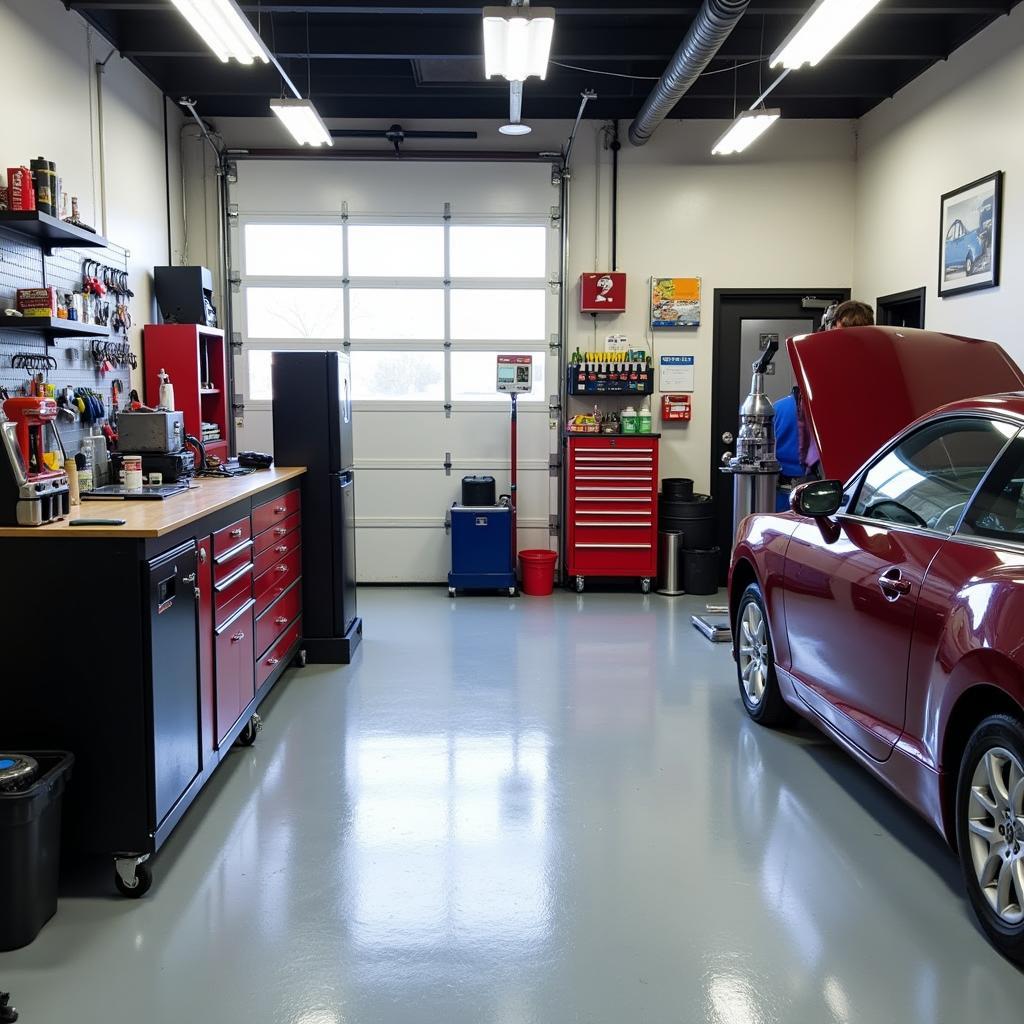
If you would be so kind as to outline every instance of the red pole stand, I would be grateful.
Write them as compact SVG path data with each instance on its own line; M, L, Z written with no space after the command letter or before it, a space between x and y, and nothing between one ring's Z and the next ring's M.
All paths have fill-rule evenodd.
M511 540L512 560L512 568L515 572L517 557L517 422L517 393L511 392L511 457L510 480L511 506L512 510L511 519L512 536Z

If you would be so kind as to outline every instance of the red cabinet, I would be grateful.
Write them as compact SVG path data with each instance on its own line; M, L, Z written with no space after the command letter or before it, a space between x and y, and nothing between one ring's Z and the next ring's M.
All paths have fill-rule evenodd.
M570 436L567 440L566 512L567 528L566 562L568 575L576 577L577 589L582 590L585 577L639 577L646 591L657 571L657 535L658 437L650 435L624 436Z
M217 732L218 743L222 742L254 695L255 689L253 631L253 601L250 597L229 617L216 627L215 636Z
M152 324L144 326L143 347L144 392L147 404L156 406L159 398L159 373L162 368L166 371L174 388L175 407L184 413L186 431L204 442L207 454L226 459L229 453L229 405L228 354L223 331L199 325L183 324Z
M257 689L301 636L301 582L302 572L300 491L296 488L276 499L253 507L253 527L255 550L255 613L257 617L256 657Z

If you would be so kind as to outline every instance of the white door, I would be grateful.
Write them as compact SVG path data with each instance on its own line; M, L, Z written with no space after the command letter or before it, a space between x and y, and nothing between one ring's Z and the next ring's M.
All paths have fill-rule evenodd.
M510 399L495 392L496 356L502 352L534 355L534 391L519 402L518 508L520 548L556 546L547 525L558 507L558 481L549 473L549 455L559 450L547 403L558 392L557 355L550 342L557 329L557 294L549 282L556 276L558 235L550 216L558 197L546 165L277 163L241 161L231 200L240 209L232 244L234 268L242 273L233 311L243 347L236 363L236 390L242 393L245 411L238 429L238 447L273 450L269 358L274 348L346 348L352 355L358 570L360 582L443 582L450 567L450 544L445 527L447 509L458 499L464 474L491 474L500 494L509 492Z

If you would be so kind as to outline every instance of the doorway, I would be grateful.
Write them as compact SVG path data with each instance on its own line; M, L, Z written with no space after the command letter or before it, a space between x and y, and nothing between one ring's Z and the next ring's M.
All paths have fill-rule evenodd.
M785 342L796 334L813 332L819 328L824 311L830 304L850 298L850 289L828 289L790 289L772 290L716 289L714 296L712 439L710 458L711 493L714 500L717 529L717 542L721 552L720 573L723 582L727 574L733 539L732 481L721 473L721 468L734 454L740 404L749 391L752 364L773 339L779 342L779 351L766 377L766 393L772 402L790 393L793 386L793 377Z
M890 326L923 329L925 322L926 288L922 287L882 297L877 300L876 322L881 326Z

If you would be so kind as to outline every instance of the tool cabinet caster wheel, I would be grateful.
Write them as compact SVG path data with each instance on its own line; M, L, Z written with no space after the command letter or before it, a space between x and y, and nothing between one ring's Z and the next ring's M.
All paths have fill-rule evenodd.
M518 591L516 587L510 586L508 589L508 596L513 597L517 596Z
M642 593L647 594L651 591L651 578L641 578L641 587Z
M453 587L448 587L448 595L451 599L456 597L456 589Z
M251 747L255 742L257 734L262 728L262 720L258 713L254 713L239 735L237 741L240 746Z
M119 893L127 898L138 899L145 895L151 887L153 879L152 871L145 858L139 862L134 858L115 858L114 882Z
M581 593L584 591L585 581L583 576L577 576L575 582L576 592Z
M294 658L294 665L297 667L302 668L306 667L308 659L307 651L303 648L297 652Z

